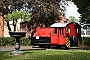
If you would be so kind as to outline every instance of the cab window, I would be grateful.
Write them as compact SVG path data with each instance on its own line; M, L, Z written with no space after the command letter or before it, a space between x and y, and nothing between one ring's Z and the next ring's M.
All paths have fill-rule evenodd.
M64 35L64 28L63 28L59 31L61 31L60 34L60 35Z
M57 28L55 28L53 33L56 34L57 34Z
M70 32L70 26L67 26L66 30L68 31L66 32Z
M80 33L81 31L81 29L79 28L77 28L77 33Z

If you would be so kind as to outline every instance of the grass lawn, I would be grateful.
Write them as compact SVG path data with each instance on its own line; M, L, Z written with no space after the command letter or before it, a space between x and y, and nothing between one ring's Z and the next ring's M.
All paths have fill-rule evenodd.
M46 50L33 50L27 51L23 51L24 53L24 55L12 56L10 56L10 52L0 52L0 60L90 60L90 50L64 50L52 49L48 49Z

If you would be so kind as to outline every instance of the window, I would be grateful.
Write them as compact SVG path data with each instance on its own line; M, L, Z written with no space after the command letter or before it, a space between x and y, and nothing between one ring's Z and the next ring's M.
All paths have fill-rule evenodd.
M70 26L67 26L66 30L68 31L66 32L70 32Z
M79 28L77 28L77 33L80 33L81 31L81 29Z
M53 33L56 34L57 34L57 28L55 28Z
M64 28L62 28L61 31L61 35L64 35Z

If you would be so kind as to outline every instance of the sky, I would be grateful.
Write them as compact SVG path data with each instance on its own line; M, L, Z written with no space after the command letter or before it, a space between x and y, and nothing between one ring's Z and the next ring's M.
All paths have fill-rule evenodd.
M76 5L72 2L70 4L69 2L69 7L67 8L66 17L68 18L70 16L75 16L76 19L79 19L80 15L77 11L78 9Z

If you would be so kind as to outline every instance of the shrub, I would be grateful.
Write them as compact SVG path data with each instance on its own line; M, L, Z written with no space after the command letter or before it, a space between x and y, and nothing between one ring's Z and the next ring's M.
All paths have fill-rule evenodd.
M16 41L15 42L15 38L13 37L0 37L0 46L14 46ZM25 46L29 46L30 44L30 40L26 37L24 37L20 39L20 45Z
M30 46L32 44L30 42L32 41L30 40L26 37L22 37L20 40L20 44L23 46Z
M83 45L88 46L90 46L90 37L85 37L85 39L83 41Z
M0 37L0 46L8 46L15 45L15 39L12 37Z

